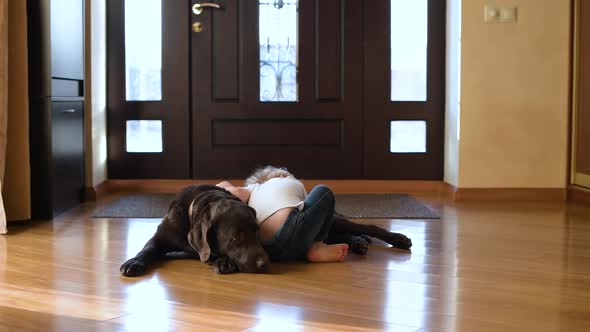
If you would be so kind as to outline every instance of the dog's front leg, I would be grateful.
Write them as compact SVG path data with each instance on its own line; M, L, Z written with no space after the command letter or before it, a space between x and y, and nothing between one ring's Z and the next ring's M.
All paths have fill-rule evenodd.
M221 256L216 258L215 258L212 263L214 267L214 271L219 274L229 274L239 272L239 268L237 264L227 256Z
M127 277L133 277L145 274L150 266L156 262L164 259L165 255L169 250L160 245L156 236L154 236L149 240L141 251L134 257L126 261L120 268L120 272Z

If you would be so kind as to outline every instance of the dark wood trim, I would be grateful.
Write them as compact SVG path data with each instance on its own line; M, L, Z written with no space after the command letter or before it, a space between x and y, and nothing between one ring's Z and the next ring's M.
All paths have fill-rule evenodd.
M567 150L569 154L567 161L567 183L569 184L573 182L573 167L574 163L573 160L575 155L574 148L574 122L576 109L577 105L576 96L577 83L575 81L577 77L576 70L576 53L578 49L577 44L577 17L576 0L571 0L570 18L571 22L570 27L570 53L571 55L569 63L568 110L569 108L568 121L568 143Z
M548 201L566 201L566 188L458 188L451 186L451 199L455 201Z
M573 185L572 185L568 187L567 192L567 198L568 202L571 202L590 206L590 190L585 188Z

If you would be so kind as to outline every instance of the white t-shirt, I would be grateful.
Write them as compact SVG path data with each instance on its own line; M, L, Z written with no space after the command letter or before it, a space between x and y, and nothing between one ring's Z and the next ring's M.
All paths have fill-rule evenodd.
M251 192L248 205L256 210L257 220L259 224L263 223L266 219L279 210L288 207L296 207L300 210L302 210L307 193L302 183L296 179L288 178L273 178L261 184L252 184L245 187Z

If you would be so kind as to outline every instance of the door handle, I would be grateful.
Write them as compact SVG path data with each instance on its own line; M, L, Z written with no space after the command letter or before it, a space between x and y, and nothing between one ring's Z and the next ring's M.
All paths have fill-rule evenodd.
M219 4L213 3L197 3L192 6L192 12L196 15L200 15L206 7L207 8L221 9L221 7Z
M74 113L77 111L74 109L64 109L66 110L61 110L61 113Z

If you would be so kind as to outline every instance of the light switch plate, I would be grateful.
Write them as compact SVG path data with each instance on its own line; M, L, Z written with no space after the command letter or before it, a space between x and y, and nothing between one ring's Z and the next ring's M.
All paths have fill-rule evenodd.
M505 7L493 5L484 5L484 23L516 23L518 16L518 10L516 6Z

